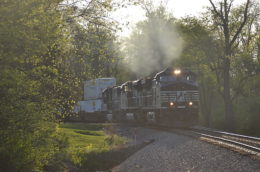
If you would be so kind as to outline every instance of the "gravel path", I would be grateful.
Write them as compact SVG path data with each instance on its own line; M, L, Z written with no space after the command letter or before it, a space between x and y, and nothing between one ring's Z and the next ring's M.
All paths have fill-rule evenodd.
M132 141L129 144L136 144L153 139L155 141L148 145L131 156L118 166L111 170L114 172L159 172L186 171L203 171L207 172L212 171L227 171L242 172L251 171L255 172L260 171L260 162L249 157L230 150L189 137L180 135L173 133L138 127L126 127L121 127L117 130L121 135L129 137Z

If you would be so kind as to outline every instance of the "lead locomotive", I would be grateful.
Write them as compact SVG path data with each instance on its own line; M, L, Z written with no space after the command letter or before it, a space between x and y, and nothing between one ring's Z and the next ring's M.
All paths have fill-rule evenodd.
M108 113L115 121L132 121L154 123L161 125L183 127L193 125L197 123L198 117L199 98L198 87L195 74L189 70L185 69L166 68L168 69L158 73L153 77L149 77L134 81L128 81L120 86L116 86L105 89L102 94L104 106Z

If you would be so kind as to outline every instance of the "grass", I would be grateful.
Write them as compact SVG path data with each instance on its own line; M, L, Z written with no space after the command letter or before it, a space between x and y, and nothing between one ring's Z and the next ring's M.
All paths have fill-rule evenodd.
M68 138L69 144L69 151L73 152L74 151L78 149L91 149L100 149L100 148L104 149L108 149L110 147L106 144L105 140L108 136L104 133L102 124L94 124L74 123L67 123L61 125L62 130Z
M68 147L66 152L71 161L78 166L82 167L89 171L94 171L100 168L105 164L107 160L102 159L103 155L118 147L126 143L127 140L125 138L117 136L111 128L106 125L102 124L98 124L76 123L65 123L60 126L62 133L67 137L68 141ZM106 133L105 130L109 130Z

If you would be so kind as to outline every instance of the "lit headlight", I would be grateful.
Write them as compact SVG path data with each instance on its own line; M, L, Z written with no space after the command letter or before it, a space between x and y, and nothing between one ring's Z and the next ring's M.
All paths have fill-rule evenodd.
M193 102L190 102L188 103L190 107L191 106L193 105Z
M181 71L180 69L176 69L175 71L174 69L174 74L177 75L178 75L182 72Z
M174 106L174 103L172 102L170 102L170 106Z

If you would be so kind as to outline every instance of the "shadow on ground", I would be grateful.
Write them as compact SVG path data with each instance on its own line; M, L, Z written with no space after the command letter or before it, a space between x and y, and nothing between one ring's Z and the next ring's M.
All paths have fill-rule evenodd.
M114 167L118 165L128 158L130 156L147 145L153 142L153 140L149 140L149 141L141 143L141 144L133 146L128 147L124 147L118 148L105 152L95 152L84 155L85 162L84 160L81 168L77 169L78 170L73 169L73 171L77 171L81 172L86 171L108 171L112 169Z

